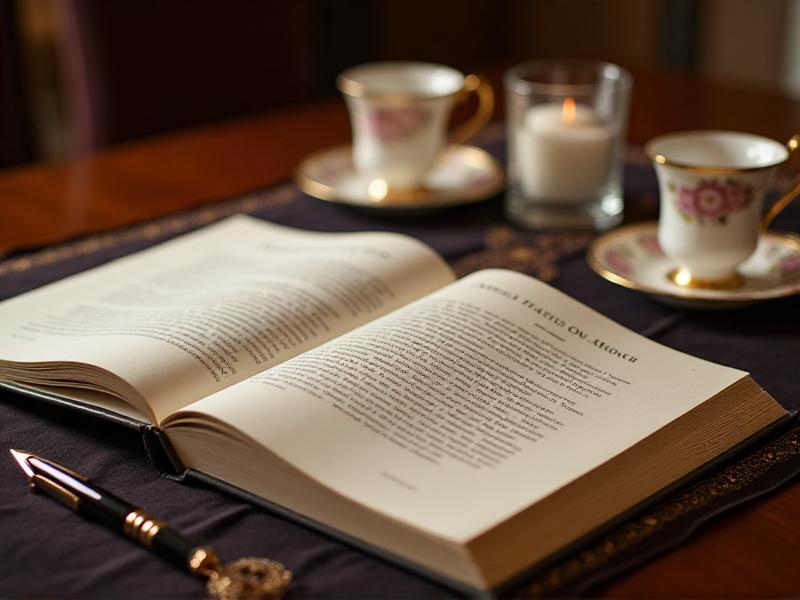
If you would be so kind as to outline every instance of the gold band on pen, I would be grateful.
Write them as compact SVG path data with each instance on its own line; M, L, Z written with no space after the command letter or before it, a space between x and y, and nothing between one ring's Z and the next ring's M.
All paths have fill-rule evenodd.
M137 509L131 512L126 516L123 527L123 532L129 537L139 542L149 548L152 547L152 540L157 534L167 524L150 516L146 513Z

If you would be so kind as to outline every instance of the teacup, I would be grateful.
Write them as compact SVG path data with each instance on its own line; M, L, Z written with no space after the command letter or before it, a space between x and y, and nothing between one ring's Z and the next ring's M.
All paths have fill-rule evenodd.
M800 135L793 136L786 145L766 137L731 131L701 130L672 133L658 137L645 144L645 150L657 172L660 194L660 213L658 227L658 241L665 255L675 261L677 266L668 276L675 283L683 287L718 289L733 289L741 285L742 279L737 273L737 266L755 252L760 231L766 229L772 219L799 191L800 183L775 203L765 218L761 218L763 199L778 166L787 161L791 154L800 144Z
M421 187L425 177L435 163L448 141L447 127L451 110L457 102L465 100L474 92L478 97L477 112L450 136L450 143L460 143L471 137L487 123L493 111L494 101L491 85L477 75L465 75L455 69L441 65L417 62L380 62L356 66L342 73L337 80L337 86L344 95L350 114L353 133L353 160L355 169L370 181L369 191L410 190Z

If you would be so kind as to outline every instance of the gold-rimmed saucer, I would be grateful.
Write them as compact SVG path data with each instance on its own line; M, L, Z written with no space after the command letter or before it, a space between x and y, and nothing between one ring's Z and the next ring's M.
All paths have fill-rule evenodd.
M679 307L707 309L735 308L771 299L800 294L800 236L790 233L769 231L761 234L756 252L737 268L743 284L734 289L683 288L668 278L677 265L663 254L658 244L656 221L619 227L597 238L587 250L587 261L593 270L609 281L650 295L658 300Z
M352 146L341 146L320 151L306 158L299 166L296 173L296 180L300 189L307 194L322 200L370 210L395 212L405 214L427 211L482 201L498 194L504 187L503 170L494 158L484 150L473 146L456 144L448 147L428 174L420 187L412 190L396 191L387 188L383 182L365 176L356 172L352 163Z

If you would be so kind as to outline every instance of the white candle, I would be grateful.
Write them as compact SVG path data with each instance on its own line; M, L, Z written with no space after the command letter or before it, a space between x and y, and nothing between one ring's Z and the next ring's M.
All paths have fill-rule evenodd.
M517 172L526 196L570 204L575 204L597 199L607 179L611 157L613 133L610 127L602 124L590 108L576 104L570 97L562 104L550 103L531 107L526 111L523 121L517 132Z

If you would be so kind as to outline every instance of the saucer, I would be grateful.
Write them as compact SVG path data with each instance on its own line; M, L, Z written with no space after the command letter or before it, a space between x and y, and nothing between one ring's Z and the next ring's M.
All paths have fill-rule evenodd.
M296 178L299 188L307 194L322 200L362 208L403 212L424 211L477 202L492 197L501 191L504 185L503 171L495 159L486 151L473 146L463 145L452 145L446 149L428 174L420 187L412 190L395 192L387 190L384 182L357 173L352 164L352 146L341 146L320 151L306 158L297 169Z
M587 260L592 269L611 282L649 294L659 301L679 307L708 309L735 308L766 300L800 294L800 236L789 233L769 231L760 235L756 252L737 268L743 280L741 287L731 290L696 289L680 287L669 279L668 274L678 266L663 254L658 244L656 221L619 227L597 238L587 250Z

